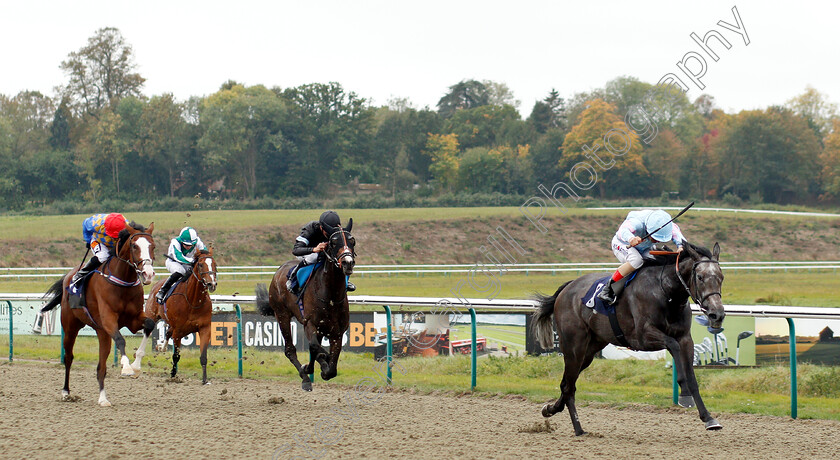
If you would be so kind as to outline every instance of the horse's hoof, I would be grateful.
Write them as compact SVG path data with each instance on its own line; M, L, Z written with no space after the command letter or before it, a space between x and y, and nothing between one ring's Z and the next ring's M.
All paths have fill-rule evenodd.
M711 419L705 423L705 428L708 430L722 430L722 425L715 419L713 418Z
M550 403L546 403L542 408L541 411L542 415L547 418L552 416L553 414L552 415L549 411L551 405Z
M575 435L578 436L582 436L588 434L588 433L582 430L579 432L576 431Z
M133 372L129 373L126 371L122 371L121 376L122 377L126 378L129 377L135 377L135 373Z
M208 379L208 381L204 381L203 384L204 385L211 385L211 383Z
M68 402L73 401L73 399L70 395L69 393L64 393L63 391L62 395L62 399L60 399L64 402Z
M111 407L111 403L107 400L104 400L98 403L102 407Z
M312 391L312 383L310 382L302 382L302 389L305 391Z
M686 408L691 408L695 406L694 400L692 396L688 395L686 396L679 396L678 401L679 406Z

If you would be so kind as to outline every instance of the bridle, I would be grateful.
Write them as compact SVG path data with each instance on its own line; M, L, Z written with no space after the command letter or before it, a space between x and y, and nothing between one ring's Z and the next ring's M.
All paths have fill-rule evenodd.
M703 304L708 298L714 295L719 295L722 300L722 295L720 291L711 292L701 296L700 300L697 299L690 289L688 285L683 279L680 273L679 266L679 258L682 253L681 251L677 256L675 267L676 274L678 279L689 295L700 308L704 312L708 312L708 308ZM697 266L704 263L712 263L720 265L718 261L710 259L702 259L697 261L692 265L690 282L696 289L697 285Z
M205 263L198 264L200 260L205 260L213 257L208 254L204 259L197 257L195 262L196 270L192 270L192 276L196 277L197 280L206 291L210 284L204 280L204 275L216 275L218 272L211 270L201 271L201 266L206 266Z
M343 246L340 252L336 257L332 257L328 251L324 251L326 258L331 262L338 268L342 268L342 260L347 256L355 257L355 253L350 248L347 242L346 234L347 232L339 225L337 230L329 236L329 241L331 245L332 241L332 237L337 233L341 233Z
M120 244L120 240L117 240L115 253L115 257L119 260L134 268L134 269L138 276L141 276L142 271L141 267L147 263L151 265L153 263L151 259L142 259L135 263L132 251L129 249L129 259L123 259L120 255L121 249ZM151 234L144 232L139 232L130 235L126 241L130 246L131 242L138 237L143 236L148 236L153 242L153 238Z

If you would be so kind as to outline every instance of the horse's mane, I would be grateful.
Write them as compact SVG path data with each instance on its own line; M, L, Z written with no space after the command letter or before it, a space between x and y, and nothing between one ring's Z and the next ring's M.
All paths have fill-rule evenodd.
M120 245L125 244L129 237L130 233L126 228L120 231L118 236ZM132 221L127 225L134 229L142 232L146 232L146 227L133 221Z
M645 259L643 267L650 266L672 265L676 263L677 255L675 254L671 254L667 255L657 255L650 259ZM713 258L713 254L708 248L690 243L685 241L683 246L689 247L704 257Z

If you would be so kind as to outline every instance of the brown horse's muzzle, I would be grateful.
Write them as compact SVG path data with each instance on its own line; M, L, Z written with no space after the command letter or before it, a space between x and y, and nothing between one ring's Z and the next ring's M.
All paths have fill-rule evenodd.
M140 273L143 285L150 285L154 279L156 275L153 267L151 261L144 261L141 267Z

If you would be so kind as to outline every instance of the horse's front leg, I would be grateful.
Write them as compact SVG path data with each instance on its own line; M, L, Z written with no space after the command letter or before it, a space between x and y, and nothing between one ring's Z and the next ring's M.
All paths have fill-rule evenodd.
M200 340L200 361L202 368L202 383L207 386L210 383L207 378L207 350L209 345L210 339L210 321L204 326L202 326L198 333Z
M173 365L171 370L170 377L173 378L177 375L178 363L180 359L180 355L181 337L176 335L173 341L173 355L172 359L173 361Z
M329 380L333 378L337 375L337 364L342 347L342 342L343 334L338 334L337 337L334 333L330 338L329 363L325 370L322 366L321 377L325 380Z
M111 345L111 337L104 331L100 329L96 330L99 343L99 359L97 367L97 381L98 379L100 393L98 402L100 406L105 407L111 406L111 403L108 401L104 387L104 383L107 369L107 360L110 355Z
M671 353L675 358L676 364L682 371L686 385L697 406L700 418L705 424L706 430L717 430L722 429L722 425L709 413L703 402L699 392L699 386L697 382L693 367L693 341L687 332L679 341L678 346L678 354ZM681 375L678 374L678 380ZM679 354L679 359L676 358Z
M144 318L143 323L143 337L139 346L135 354L135 359L131 366L134 373L133 377L138 377L141 373L141 365L142 359L145 355L146 345L155 326L155 321L150 318Z
M296 348L294 344L294 338L291 332L291 318L287 313L283 314L285 315L275 314L275 316L279 325L284 342L284 352L289 361L294 365L302 380L302 389L305 391L312 391L312 383L300 362L298 359Z

